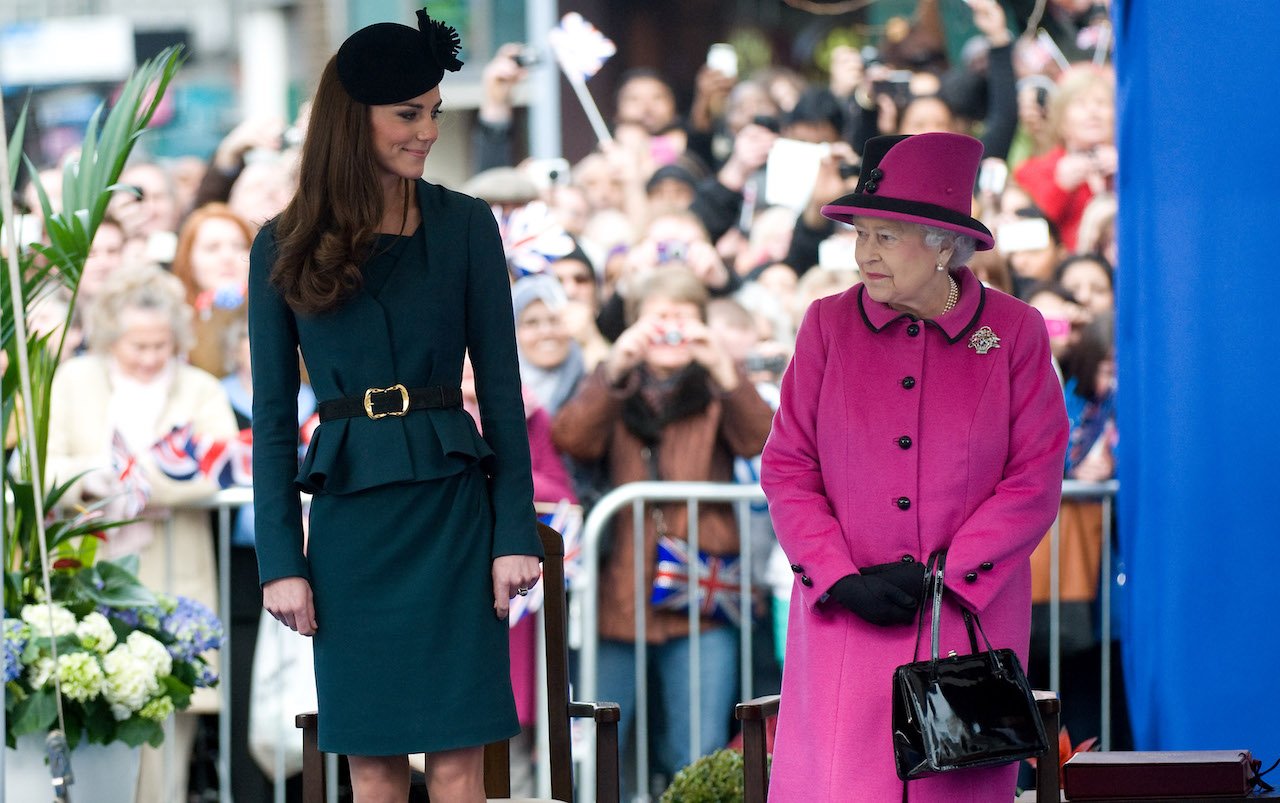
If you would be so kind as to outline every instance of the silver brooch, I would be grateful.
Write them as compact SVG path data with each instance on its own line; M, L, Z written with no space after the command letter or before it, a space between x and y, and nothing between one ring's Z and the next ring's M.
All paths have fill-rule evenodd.
M975 349L978 354L983 355L987 354L991 349L1000 347L1000 339L989 326L984 326L973 333L968 342L969 347Z

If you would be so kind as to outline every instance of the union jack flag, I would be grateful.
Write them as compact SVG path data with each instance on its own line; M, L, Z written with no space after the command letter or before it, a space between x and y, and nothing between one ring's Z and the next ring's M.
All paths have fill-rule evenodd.
M176 427L151 448L152 456L161 472L175 480L189 480L199 475L216 481L220 488L252 484L252 435L250 429L242 430L234 439L217 439L199 435L188 424Z
M140 514L149 501L151 490L149 481L138 466L136 458L127 445L121 433L117 429L113 433L111 448L112 466L122 484L122 495L125 505L121 513L123 518L133 518Z
M571 12L564 15L559 25L548 33L548 40L564 72L572 78L584 81L595 75L607 60L616 53L616 45L577 12Z
M699 552L697 558L697 604L702 615L741 626L740 556L717 556ZM662 535L657 544L657 566L652 590L651 601L655 608L672 611L686 611L690 603L689 576L690 556L687 542Z
M582 508L562 499L551 512L538 514L538 520L561 533L564 543L564 571L566 588L571 588L573 579L580 575L582 562L581 556ZM514 597L510 602L509 624L512 628L527 615L534 613L541 608L543 601L543 582L539 581L526 595Z

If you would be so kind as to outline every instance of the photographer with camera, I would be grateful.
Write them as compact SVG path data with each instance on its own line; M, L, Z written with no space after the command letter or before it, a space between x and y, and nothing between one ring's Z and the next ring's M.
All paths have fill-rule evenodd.
M562 406L553 423L552 440L563 453L582 461L602 460L610 486L644 480L731 482L734 457L750 457L762 450L773 413L728 353L715 342L705 322L708 294L704 283L683 265L667 264L641 278L628 305L630 326L618 337L604 363L584 379L576 395ZM651 601L660 539L683 543L689 528L688 511L682 502L649 506L642 552L634 555L632 518L620 516L603 551L606 556L599 585L599 696L621 704L620 734L627 734L635 715L634 643L640 637L649 641L651 700L662 707L664 726L655 749L661 768L671 774L686 763L690 754L689 732L691 647L688 610L661 607ZM738 631L718 617L703 613L700 641L700 742L691 746L702 755L727 743L729 722L737 693ZM699 550L717 557L737 555L740 541L732 508L722 503L698 506ZM636 632L634 560L639 560L644 568L645 633Z
M627 311L644 279L656 270L665 266L676 265L686 268L696 277L709 297L722 297L737 291L742 281L725 263L710 240L706 230L697 216L690 211L668 211L653 218L640 241L629 249L625 257L625 268L615 285L613 294L603 301L597 321L601 333L611 341L616 341L627 326Z

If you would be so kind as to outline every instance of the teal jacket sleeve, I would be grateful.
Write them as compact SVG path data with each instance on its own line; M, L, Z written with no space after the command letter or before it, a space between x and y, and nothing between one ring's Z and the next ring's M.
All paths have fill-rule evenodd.
M483 436L495 454L490 477L490 490L494 516L493 558L505 555L531 555L543 557L534 511L530 452L515 342L514 321L507 267L494 215L483 201L474 200L467 227L469 263L465 298L467 343L474 370Z
M310 580L308 566L304 553L300 492L294 482L298 469L297 397L300 381L297 327L293 312L268 279L276 257L273 226L269 224L260 231L251 249L248 297L248 310L253 392L252 417L255 536L260 583L295 575Z

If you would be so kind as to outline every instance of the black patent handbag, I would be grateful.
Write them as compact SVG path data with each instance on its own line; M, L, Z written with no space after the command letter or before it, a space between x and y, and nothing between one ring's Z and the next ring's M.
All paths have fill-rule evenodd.
M929 559L924 603L931 603L931 658L900 666L894 671L892 721L896 771L903 781L961 769L1000 765L1043 754L1048 746L1043 724L1019 659L1011 649L992 649L977 617L965 609L963 613L972 653L939 657L939 631L944 581L945 552L938 552ZM927 611L922 603L917 630L917 650ZM978 650L975 625L988 649Z

